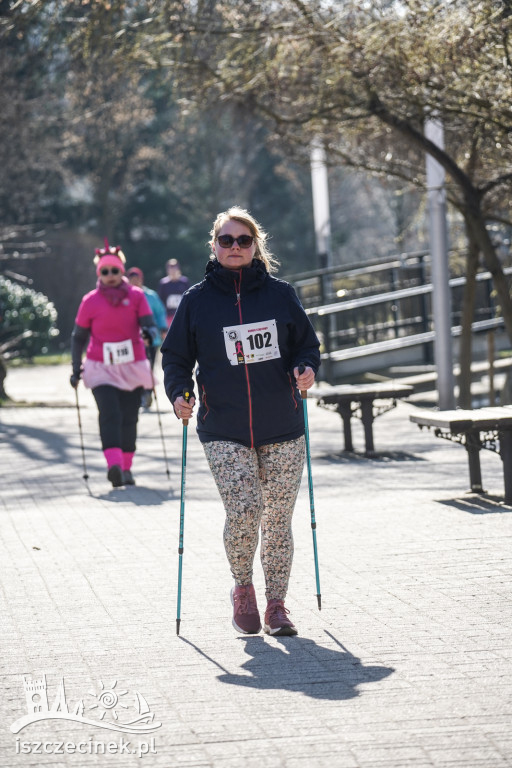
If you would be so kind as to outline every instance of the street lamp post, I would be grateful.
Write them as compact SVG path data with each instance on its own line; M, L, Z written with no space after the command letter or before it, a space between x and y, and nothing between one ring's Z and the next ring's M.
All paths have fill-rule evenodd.
M429 208L429 225L431 258L433 323L435 333L434 356L437 373L438 405L441 411L455 408L451 325L451 302L449 278L446 212L445 176L444 169L431 155L427 154L426 166L427 189ZM436 117L425 121L424 135L440 148L444 147L443 125Z
M311 147L310 159L315 236L318 265L322 269L332 266L331 247L331 235L328 180L325 148L320 138L314 138ZM331 365L329 357L330 351L330 332L333 319L329 316L324 316L323 321L324 350L327 356L324 360L324 378L331 383ZM321 292L321 304L332 301L331 278L329 274L322 274L320 278Z

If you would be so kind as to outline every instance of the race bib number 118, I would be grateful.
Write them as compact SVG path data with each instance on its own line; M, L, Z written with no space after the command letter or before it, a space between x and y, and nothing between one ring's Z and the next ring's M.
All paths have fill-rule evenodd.
M274 319L266 321L227 327L223 328L226 351L229 362L233 365L256 363L280 357L276 324Z
M116 365L126 363L134 362L134 354L133 345L131 339L127 339L119 342L103 342L103 349L104 365Z

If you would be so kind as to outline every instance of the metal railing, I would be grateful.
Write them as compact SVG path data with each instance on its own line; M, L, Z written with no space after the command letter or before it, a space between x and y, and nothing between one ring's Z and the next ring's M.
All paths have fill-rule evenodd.
M304 306L322 340L322 353L325 379L332 380L330 363L422 344L424 364L433 363L433 345L434 335L431 300L433 289L432 283L427 279L428 261L426 252L416 252L388 262L371 262L367 265L332 268L296 275L293 282ZM492 274L486 270L477 274L477 285L473 331L476 333L503 325L493 298ZM461 332L462 299L466 276L450 278L452 322L452 336L458 336ZM322 278L328 272L334 289L338 286L339 301L322 300L324 285ZM504 273L512 276L512 267L505 267ZM388 277L375 285L375 276L384 277Z

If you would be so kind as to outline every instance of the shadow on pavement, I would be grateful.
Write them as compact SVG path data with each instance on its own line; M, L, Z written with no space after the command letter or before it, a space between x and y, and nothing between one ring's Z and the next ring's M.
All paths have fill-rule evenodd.
M16 425L16 427L9 425L0 425L0 433L9 444L12 450L29 459L40 461L42 456L49 461L53 460L62 463L68 463L73 452L69 438L54 432L50 432L46 429L30 426Z
M130 503L136 506L158 506L176 498L172 489L168 490L159 490L139 484L135 486L122 486L118 488L110 488L107 492L95 494L90 492L93 497L97 499L112 502L125 504Z
M512 506L505 503L503 497L488 495L483 496L479 494L468 493L467 498L459 498L451 500L439 500L439 503L472 514L480 515L487 514L493 514L508 513L512 512Z
M232 674L190 641L182 639L219 668L225 673L218 676L218 680L225 683L258 689L275 689L293 691L318 699L335 700L351 699L360 695L357 686L380 681L394 672L394 668L381 666L364 666L359 659L348 651L329 631L325 632L342 650L320 645L308 638L294 637L281 637L245 636L238 639L245 643L245 651L250 658L241 666L250 674Z
M423 457L403 451L377 451L375 455L368 456L361 452L343 450L335 452L315 454L315 461L331 463L341 463L372 462L370 463L395 461L400 462L408 461L421 462L427 461Z

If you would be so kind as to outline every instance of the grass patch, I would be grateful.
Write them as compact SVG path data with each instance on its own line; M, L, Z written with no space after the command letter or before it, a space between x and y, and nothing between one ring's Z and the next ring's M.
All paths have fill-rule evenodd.
M31 360L16 358L8 361L8 366L11 368L38 365L52 365L71 364L71 356L69 352L63 353L34 356Z

